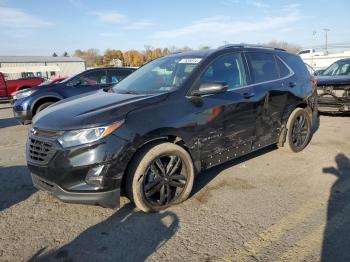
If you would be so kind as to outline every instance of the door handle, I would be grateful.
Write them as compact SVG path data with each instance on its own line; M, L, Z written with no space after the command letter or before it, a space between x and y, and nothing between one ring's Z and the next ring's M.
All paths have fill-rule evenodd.
M292 88L296 86L296 83L294 82L290 82L289 81L288 86Z
M254 96L256 94L254 93L250 92L252 93L247 92L245 93L243 93L243 97L247 99L248 99Z

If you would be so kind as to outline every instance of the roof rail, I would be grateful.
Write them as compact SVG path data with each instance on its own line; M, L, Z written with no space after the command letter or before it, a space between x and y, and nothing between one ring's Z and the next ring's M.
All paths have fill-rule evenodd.
M260 48L271 49L281 51L286 51L285 49L273 47L263 45L249 44L226 44L228 45L224 45L217 48L219 49L234 48L246 48L244 47L251 48Z

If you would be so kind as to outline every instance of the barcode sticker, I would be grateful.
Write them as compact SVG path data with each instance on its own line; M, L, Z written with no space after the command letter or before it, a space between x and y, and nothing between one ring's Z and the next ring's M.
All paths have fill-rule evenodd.
M180 60L179 63L192 64L197 64L203 59L199 58L184 58Z

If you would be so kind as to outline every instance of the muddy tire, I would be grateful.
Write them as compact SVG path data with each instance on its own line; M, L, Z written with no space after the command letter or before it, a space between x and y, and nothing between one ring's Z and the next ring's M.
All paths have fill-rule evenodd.
M284 151L295 152L299 152L303 150L308 144L310 140L312 133L312 125L310 117L306 109L300 108L296 108L290 115L286 126L287 130L286 135L285 142L282 148Z
M194 179L194 169L192 160L189 154L184 148L172 143L162 142L158 143L154 143L140 150L135 157L126 175L126 192L128 197L136 206L136 207L144 212L153 212L162 210L172 205L177 204L187 199L192 190Z

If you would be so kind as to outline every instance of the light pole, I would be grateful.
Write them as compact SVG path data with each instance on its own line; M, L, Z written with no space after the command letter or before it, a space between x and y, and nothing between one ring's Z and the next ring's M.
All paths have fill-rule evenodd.
M322 29L325 31L325 50L327 54L328 52L328 32L331 30L327 28Z

